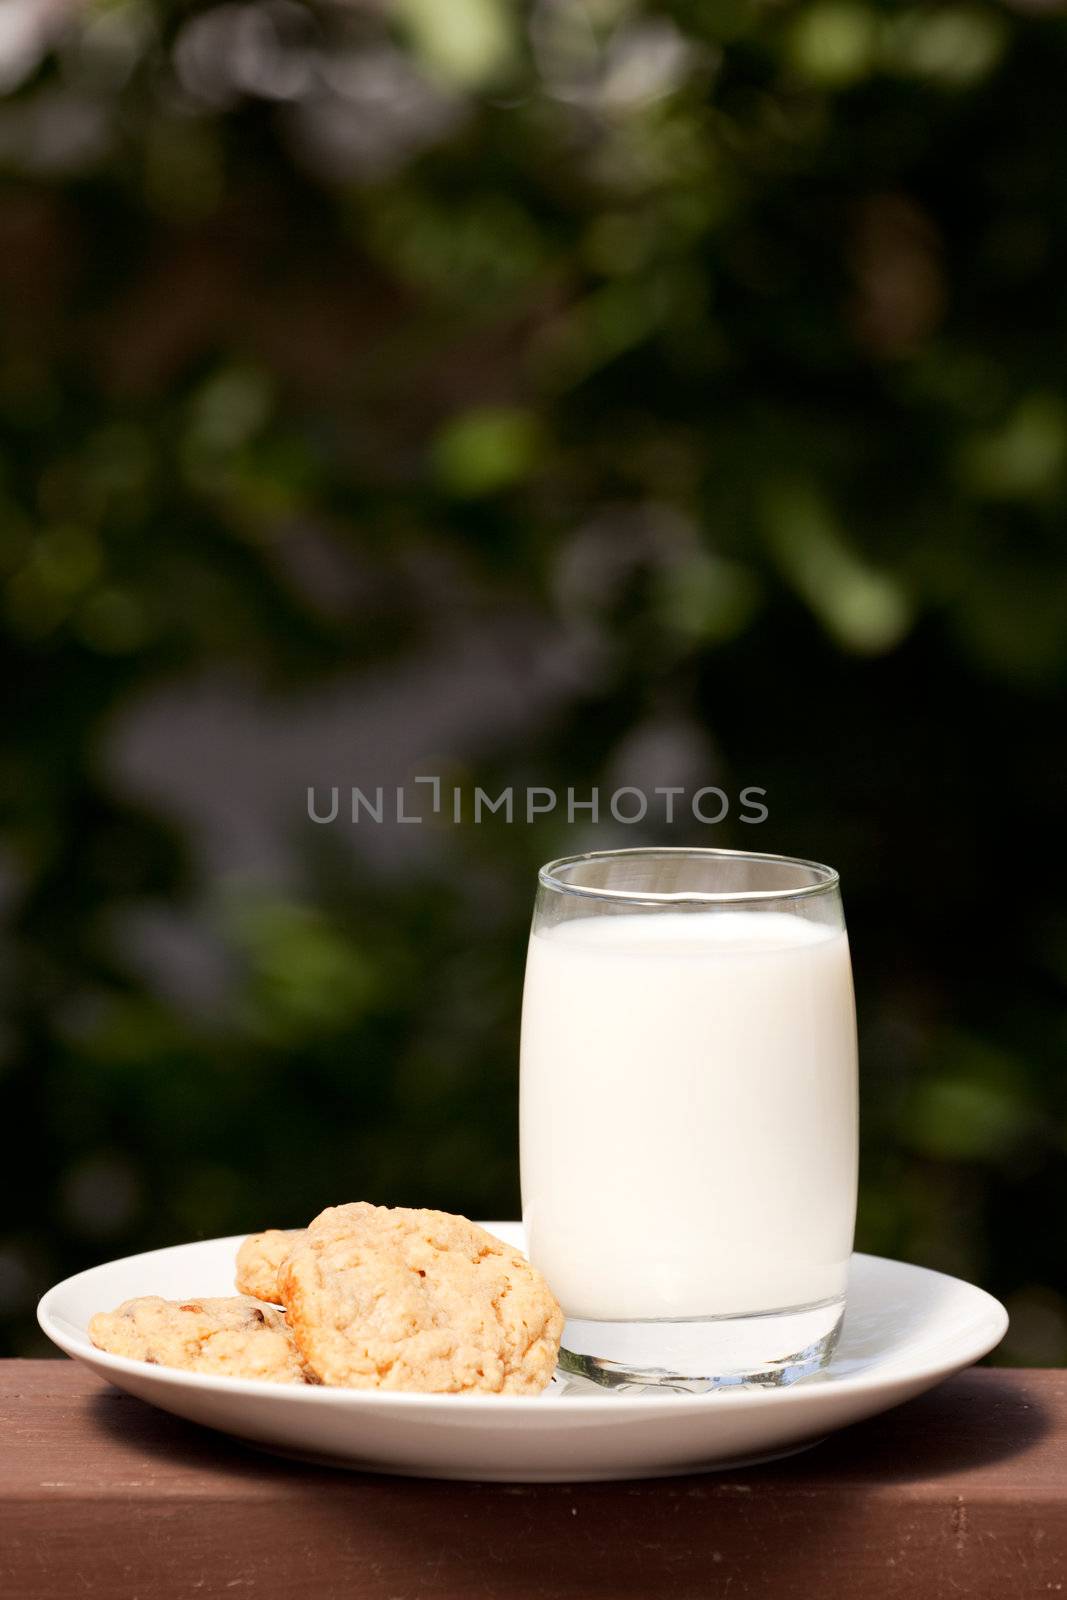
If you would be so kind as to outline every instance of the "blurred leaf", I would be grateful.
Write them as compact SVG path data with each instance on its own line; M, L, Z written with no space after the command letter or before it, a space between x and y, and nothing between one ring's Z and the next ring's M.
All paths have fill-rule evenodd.
M962 454L961 471L968 486L974 491L992 498L1048 498L1062 482L1067 455L1067 405L1056 395L1040 394L1027 397L1003 427L969 441Z
M543 452L543 440L540 425L534 414L521 408L485 407L465 412L446 425L434 441L432 459L436 477L445 490L461 498L473 498L494 493L526 477L535 467Z
M990 7L944 5L937 7L914 6L890 23L890 59L897 68L951 86L961 86L979 81L994 68L1007 46L1008 32L1003 18Z
M717 643L738 636L750 623L761 599L760 585L754 574L743 566L705 554L698 554L687 560L665 566L658 576L658 605L665 624L694 642Z
M817 84L838 87L857 81L868 75L874 65L877 47L879 20L873 7L848 0L824 0L820 3L797 10L791 29L789 55L797 70Z
M902 583L887 573L873 571L851 550L825 501L814 487L797 482L777 485L765 492L763 500L765 524L772 550L784 575L818 618L843 647L856 652L878 654L896 647L911 625L911 605Z
M516 53L515 20L510 6L503 0L451 0L444 6L433 0L398 0L397 10L411 38L415 51L428 67L447 81L462 87L474 87L495 81L513 61Z
M295 1042L352 1024L374 1005L381 995L382 975L375 959L344 936L318 909L257 896L233 902L228 919L237 952L246 970L242 1009L247 1024L254 1033L273 1039Z
M940 1058L915 1086L902 1129L910 1146L923 1154L944 1160L975 1160L998 1161L1009 1159L1015 1145L1031 1126L1032 1116L1026 1087L1019 1065L978 1041L953 1036L943 1041L936 1055Z

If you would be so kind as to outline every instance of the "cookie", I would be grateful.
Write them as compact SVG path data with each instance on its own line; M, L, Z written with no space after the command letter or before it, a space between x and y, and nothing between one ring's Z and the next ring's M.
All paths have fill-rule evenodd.
M308 1381L283 1312L260 1307L248 1298L202 1298L185 1301L169 1301L154 1295L124 1301L114 1312L96 1314L89 1323L89 1338L101 1350L149 1363L208 1374L281 1383L298 1383Z
M309 1369L326 1385L431 1392L537 1393L553 1378L563 1324L563 1313L543 1278L520 1253L464 1218L435 1211L379 1207L361 1202L330 1208L319 1215L296 1243L280 1271L280 1287L295 1341Z
M264 1232L252 1235L243 1242L237 1253L235 1286L239 1293L277 1304L280 1299L278 1284L279 1269L302 1230L285 1230L269 1229Z

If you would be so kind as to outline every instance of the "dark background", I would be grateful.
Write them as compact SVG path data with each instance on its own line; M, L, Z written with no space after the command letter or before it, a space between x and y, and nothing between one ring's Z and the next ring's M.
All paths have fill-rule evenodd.
M358 1197L514 1216L516 1048L523 951L538 862L593 845L705 842L829 859L842 873L859 992L865 1147L858 1244L974 1278L1008 1300L1014 1321L1000 1360L1067 1361L1067 1086L1064 1075L1067 914L1057 885L1067 651L1065 285L1067 23L1052 5L804 3L447 0L80 7L9 0L0 51L0 201L3 745L0 1302L9 1352L38 1350L32 1303L48 1282L94 1261L189 1237L303 1222L324 1204ZM721 784L736 802L722 825L516 823L314 826L305 813L308 785L396 786L428 772L460 787ZM740 824L735 796L745 784L767 789L768 821Z

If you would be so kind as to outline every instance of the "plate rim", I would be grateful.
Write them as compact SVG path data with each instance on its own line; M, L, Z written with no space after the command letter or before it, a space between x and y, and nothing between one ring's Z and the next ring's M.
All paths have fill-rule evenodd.
M284 1405L347 1406L355 1410L400 1408L417 1411L441 1404L461 1410L511 1416L528 1415L531 1404L541 1396L363 1390L313 1385L292 1385L193 1372L146 1363L97 1349L79 1329L72 1338L54 1311L54 1303L79 1280L110 1267L125 1266L178 1249L224 1245L236 1248L248 1236L247 1232L157 1247L87 1267L49 1287L37 1304L37 1321L43 1332L64 1354L97 1370L141 1378L150 1373L149 1383L223 1394L273 1399ZM808 1384L801 1382L782 1388L736 1386L703 1394L670 1393L665 1396L617 1394L605 1405L605 1395L557 1395L538 1416L595 1415L603 1419L666 1412L673 1415L712 1403L734 1409L783 1403L813 1405L830 1397L878 1391L897 1382L930 1386L983 1358L1001 1342L1010 1322L1007 1310L994 1295L963 1278L892 1258L855 1251L850 1259L897 1267L956 1285L976 1298L976 1309L988 1317L988 1325L975 1329L975 1336L952 1347L942 1359L909 1364L902 1370L868 1370L842 1374L831 1382ZM519 1222L481 1222L489 1232L495 1226L522 1227Z

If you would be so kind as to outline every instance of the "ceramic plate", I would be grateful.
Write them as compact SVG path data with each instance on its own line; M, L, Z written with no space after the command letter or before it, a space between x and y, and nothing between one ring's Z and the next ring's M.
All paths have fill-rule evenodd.
M512 1482L606 1480L669 1475L737 1466L799 1449L836 1430L910 1399L989 1352L1008 1327L1005 1309L985 1291L939 1273L877 1257L856 1255L851 1266L844 1331L832 1363L820 1374L783 1389L732 1388L702 1395L668 1392L612 1393L558 1378L539 1398L402 1394L281 1385L200 1375L138 1362L95 1350L85 1332L91 1314L143 1293L178 1298L232 1294L234 1255L243 1235L168 1248L98 1266L64 1281L46 1293L38 1308L41 1327L58 1346L122 1390L182 1417L272 1450L335 1465L395 1474ZM487 1223L491 1232L522 1247L519 1224Z

